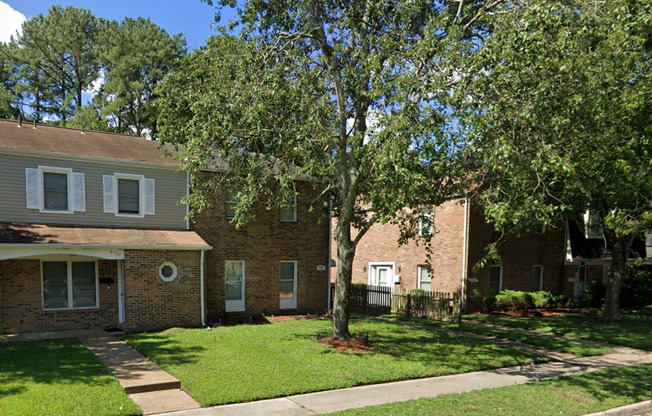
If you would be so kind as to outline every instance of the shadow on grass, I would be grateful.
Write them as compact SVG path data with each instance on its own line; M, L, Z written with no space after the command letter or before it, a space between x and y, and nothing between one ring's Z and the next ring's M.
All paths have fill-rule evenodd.
M159 365L163 366L168 365L172 365L193 364L198 362L202 353L207 349L201 346L195 346L189 347L174 339L167 333L145 333L141 334L132 334L121 337L126 341L135 349Z
M52 384L64 384L80 382L104 385L113 382L112 377L102 377L111 375L103 364L77 340L69 340L19 342L13 343L0 343L0 384L30 381L37 383ZM9 394L3 391L0 395Z
M610 369L598 372L585 374L577 376L559 379L556 383L562 383L568 386L577 386L583 388L593 396L601 400L620 397L630 397L642 400L649 399L652 386L652 365L643 365L639 366L615 369Z

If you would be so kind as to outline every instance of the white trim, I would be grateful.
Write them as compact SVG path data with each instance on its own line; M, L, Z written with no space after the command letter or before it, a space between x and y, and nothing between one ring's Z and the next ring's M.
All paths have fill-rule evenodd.
M389 287L394 287L395 263L396 262L380 262L377 261L373 262L368 262L368 285L374 285L374 276L373 271L375 267L379 267L386 266L391 267L391 276L389 276L387 285L384 286Z
M428 275L428 282L430 285L430 289L427 291L432 291L432 269L428 270L428 265L417 265L417 288L419 289L426 290L422 288L422 282L426 281L421 279L421 272L424 268L427 271Z
M540 268L539 277L539 283L537 291L542 291L543 289L544 270L544 266L541 264L534 264L536 265L532 265L532 274L531 279L534 275L534 269L535 267L539 267Z
M110 260L121 260L125 258L124 250L105 248L85 248L77 246L68 248L62 247L53 247L50 245L37 246L33 245L20 245L23 247L11 247L11 245L0 245L0 260L32 257L50 255L72 255L85 256Z
M165 261L159 265L158 271L159 277L162 280L167 283L172 282L178 277L178 267L173 262L169 261ZM172 270L172 275L168 277L164 276L163 273L163 268L167 266L171 268Z
M124 217L136 217L141 218L145 216L144 203L144 181L145 177L143 175L122 173L116 172L114 174L115 180L114 193L115 191L114 202L114 208L115 216ZM119 201L120 197L119 192L119 179L127 180L138 181L139 195L138 194L139 202L139 213L121 213L119 210Z
M298 218L297 213L297 198L295 194L294 196L289 199L287 204L279 209L279 212L280 222L295 223L296 223ZM293 210L293 218L291 219L284 219L281 217L282 209L285 208L287 209L292 208ZM292 199L295 202L291 203Z
M99 284L98 261L95 259L80 259L69 256L62 256L58 258L40 260L41 288L41 293L42 311L62 311L73 310L96 309L100 309ZM66 262L67 277L66 275L67 285L68 307L50 308L45 308L44 293L44 284L43 263L46 262ZM95 306L74 307L73 288L72 264L77 262L94 263L95 285Z
M43 213L66 214L74 214L73 207L74 201L73 197L72 168L64 168L48 166L38 166L38 180L39 202L39 212ZM45 196L44 175L45 173L66 174L67 189L66 191L67 201L67 210L49 209L45 208Z
M205 258L205 251L201 249L200 256L200 309L201 307L200 313L201 323L202 327L206 327L205 318Z
M281 265L284 263L289 263L293 264L293 280L292 278L293 286L293 297L290 299L284 298L280 298L280 292L279 295L279 309L297 309L297 290L298 262L295 260L280 260L279 263L279 282L286 282L291 280L287 279L282 279L281 272Z
M224 260L224 268L225 284L224 288L225 292L225 312L242 312L246 310L246 262L243 260ZM239 262L242 266L242 287L241 292L242 298L240 302L240 300L230 301L226 299L226 267L228 263L237 263Z
M125 287L124 276L124 260L117 260L118 284L118 292L119 320L119 324L124 324L126 320L125 313L125 300L124 291Z
M462 262L461 292L461 311L464 312L465 308L466 288L467 278L468 244L468 229L469 213L470 203L468 198L464 198L464 226L463 231L464 235L463 239Z
M133 165L146 166L152 168L169 169L178 171L180 169L180 165L176 165L160 164L152 162L132 161L120 159L115 159L98 157L62 154L51 153L47 152L8 148L0 148L0 153L37 156L61 160L78 160L91 161L99 163L126 165Z

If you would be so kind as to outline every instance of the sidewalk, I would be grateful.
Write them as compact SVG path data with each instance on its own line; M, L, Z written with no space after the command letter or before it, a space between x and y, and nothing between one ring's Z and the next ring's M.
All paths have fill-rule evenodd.
M464 374L388 383L290 396L282 398L213 407L164 414L168 416L246 416L270 415L307 416L429 397L434 397L445 394L460 393L551 379L607 369L652 363L652 353L635 349L611 346L615 353L600 356L566 359L538 365L505 368ZM635 412L652 412L652 404L647 407L639 404ZM620 412L621 415L637 413Z

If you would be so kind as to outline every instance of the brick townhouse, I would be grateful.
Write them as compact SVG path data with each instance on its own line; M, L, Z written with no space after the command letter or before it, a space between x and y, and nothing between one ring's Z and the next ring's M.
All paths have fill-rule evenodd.
M227 313L276 313L300 310L324 310L327 300L328 224L307 210L313 185L298 183L299 194L293 204L275 212L265 210L259 219L239 231L228 220L229 201L215 201L214 207L198 216L193 229L186 219L187 207L178 203L188 190L187 174L180 171L178 161L165 156L154 142L138 137L0 120L0 291L0 333L10 333L93 328L120 328L131 332L160 329L174 326L199 327Z
M581 297L588 281L607 278L610 256L609 248L605 246L601 231L592 225L597 220L591 214L553 226L540 228L527 235L508 239L499 246L500 260L487 262L484 267L475 267L485 255L487 245L500 239L500 233L486 221L481 209L461 197L436 206L424 208L421 215L430 220L419 223L419 233L433 233L429 249L422 240L398 246L399 228L390 224L375 224L358 244L353 269L353 282L400 288L463 293L467 311L480 308L482 297L507 289L526 291L543 290L573 298ZM652 254L652 239L648 238L648 246L642 241L636 241L630 258L649 258Z

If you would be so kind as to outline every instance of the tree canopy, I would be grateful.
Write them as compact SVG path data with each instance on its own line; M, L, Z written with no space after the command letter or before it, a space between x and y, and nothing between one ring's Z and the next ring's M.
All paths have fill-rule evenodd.
M484 29L477 17L492 6L480 1L449 2L311 1L246 1L239 10L240 37L223 34L208 41L207 47L184 58L178 70L169 74L159 91L161 98L160 134L162 141L182 146L181 166L190 172L194 192L189 201L197 210L207 206L213 191L222 185L200 175L220 159L228 168L216 179L239 190L236 222L245 222L255 211L258 201L264 200L269 205L282 205L295 192L292 181L307 177L323 188L322 199L311 203L331 204L336 221L337 261L333 332L335 338L348 338L348 296L356 245L375 222L397 222L406 236L415 234L421 206L441 203L456 179L452 166L460 145L448 131L451 114L444 109L456 71L445 60L453 36L458 48L472 47Z
M115 131L121 133L142 135L155 133L157 113L153 91L155 87L185 52L185 42L181 34L172 36L148 19L140 18L136 19L126 18L121 22L98 19L90 11L83 8L52 6L46 15L41 14L24 22L21 34L7 44L0 44L0 116L13 118L19 115L39 121L45 120L63 125ZM96 94L92 102L85 94Z
M605 307L605 322L613 322L617 318L620 287L633 240L652 227L652 79L650 56L652 41L652 2L639 0L600 2L581 0L548 1L533 0L520 3L505 3L490 22L490 34L464 66L464 76L456 91L461 126L469 144L469 155L477 166L475 181L483 186L479 195L487 216L501 228L517 233L531 229L535 223L551 223L559 219L576 217L587 211L599 213L603 223L606 242L613 253Z

